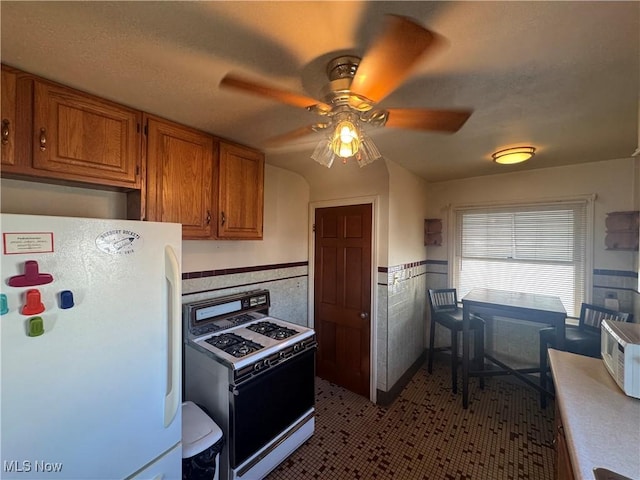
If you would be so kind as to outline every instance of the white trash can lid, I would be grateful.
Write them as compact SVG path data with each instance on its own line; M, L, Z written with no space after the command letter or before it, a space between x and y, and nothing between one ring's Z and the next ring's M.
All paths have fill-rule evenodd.
M218 425L200 408L194 402L189 401L182 403L182 458L190 458L202 452L217 442L222 436L222 431Z

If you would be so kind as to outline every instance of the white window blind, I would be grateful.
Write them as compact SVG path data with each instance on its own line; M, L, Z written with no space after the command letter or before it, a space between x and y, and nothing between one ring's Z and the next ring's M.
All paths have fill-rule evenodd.
M569 203L465 209L456 210L454 269L454 284L461 297L474 288L487 288L559 296L569 316L577 316L585 298L588 226L586 200Z

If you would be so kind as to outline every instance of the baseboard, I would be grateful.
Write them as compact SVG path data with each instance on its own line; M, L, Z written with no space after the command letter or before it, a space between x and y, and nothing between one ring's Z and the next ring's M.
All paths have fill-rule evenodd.
M424 350L420 356L392 387L389 391L377 390L376 399L376 404L383 406L389 406L399 395L403 389L419 369L424 363L427 357L427 350Z

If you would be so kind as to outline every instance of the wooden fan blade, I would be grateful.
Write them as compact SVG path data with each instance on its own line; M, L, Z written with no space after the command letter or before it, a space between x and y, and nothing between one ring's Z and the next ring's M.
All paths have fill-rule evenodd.
M310 97L274 87L261 84L241 78L232 74L228 74L220 81L220 86L225 87L233 88L257 95L274 99L293 106L309 109L314 106L325 111L331 110L329 106Z
M280 146L288 142L305 136L314 133L325 126L323 123L319 125L310 125L302 127L297 129L269 139L265 142L266 146Z
M388 117L384 126L420 130L430 130L448 132L452 133L457 131L461 128L471 115L472 111L468 110L441 110L419 109L387 109Z
M393 15L389 15L387 27L370 48L360 62L351 85L352 92L374 102L378 102L388 95L405 79L416 62L431 46L436 44L441 38L408 18Z

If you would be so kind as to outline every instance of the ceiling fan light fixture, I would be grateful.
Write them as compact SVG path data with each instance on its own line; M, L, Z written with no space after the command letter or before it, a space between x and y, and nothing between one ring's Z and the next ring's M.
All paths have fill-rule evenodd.
M493 161L499 164L517 164L528 160L535 155L535 147L527 146L520 147L516 147L504 149L496 152L492 154Z
M330 143L326 138L322 138L317 145L312 154L311 158L318 163L328 168L330 168L334 162L335 156Z
M337 122L331 142L331 148L336 155L342 158L347 158L352 157L357 153L360 148L360 134L354 122L349 119L344 119Z
M363 167L383 157L382 156L373 141L363 133L361 135L361 147L355 157L357 162L360 167Z

